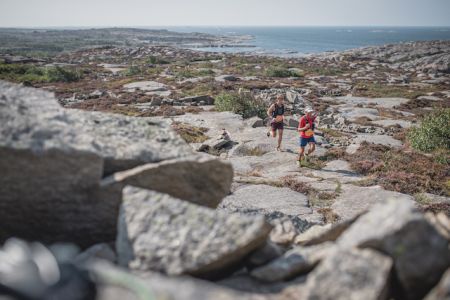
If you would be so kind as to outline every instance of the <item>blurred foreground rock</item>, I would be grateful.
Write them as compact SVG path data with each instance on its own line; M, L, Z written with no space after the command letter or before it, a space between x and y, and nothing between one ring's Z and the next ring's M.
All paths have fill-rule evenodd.
M119 230L117 240L117 247L119 264L137 270L145 271L150 270L159 271L170 275L191 274L202 276L214 276L238 263L244 256L261 246L267 238L271 228L265 221L263 217L244 217L237 214L227 214L178 200L167 195L127 186L124 190L124 199L119 218Z
M72 242L85 247L98 243L114 241L116 236L117 219L123 184L113 180L113 184L101 184L104 175L108 175L126 182L170 193L185 199L194 199L200 204L214 208L228 192L231 184L232 170L229 165L214 159L198 159L191 148L164 122L156 122L146 118L137 118L111 114L64 109L57 102L52 94L42 91L0 81L0 171L0 242L13 236L50 243L59 241ZM143 164L142 169L126 171ZM113 173L118 171L126 172L114 177ZM190 155L191 160L179 160Z

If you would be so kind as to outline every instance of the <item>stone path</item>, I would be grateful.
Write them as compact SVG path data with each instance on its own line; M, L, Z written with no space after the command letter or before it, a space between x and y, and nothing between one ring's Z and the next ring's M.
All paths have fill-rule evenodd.
M321 222L318 212L319 207L313 206L307 194L292 190L283 186L283 180L288 176L296 181L307 185L318 192L333 194L335 198L328 201L330 209L342 219L348 219L366 210L372 205L388 198L413 199L408 195L387 191L379 186L361 187L353 183L366 178L354 172L346 161L340 160L329 161L322 169L299 168L296 163L298 147L298 132L293 128L286 128L284 132L282 152L276 151L276 139L266 137L267 127L252 128L247 120L243 120L240 116L227 112L203 112L198 114L190 114L174 117L173 120L190 124L196 126L209 128L207 134L211 137L219 135L224 127L230 133L231 139L237 143L223 158L233 165L235 176L233 193L224 200L220 207L237 210L257 210L263 213L276 211L295 216L316 222ZM347 152L354 153L361 142L366 141L396 147L400 147L403 143L387 135L365 134L355 134L352 139L352 143L347 147ZM389 100L398 103L402 103L404 99L387 99L381 98L376 100L381 105L390 106L384 102ZM321 145L317 145L315 156L322 156L327 151ZM344 98L352 101L361 100L358 98Z

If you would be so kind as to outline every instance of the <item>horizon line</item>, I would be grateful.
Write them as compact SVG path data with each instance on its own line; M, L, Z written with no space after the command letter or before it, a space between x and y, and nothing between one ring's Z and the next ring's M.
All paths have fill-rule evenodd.
M91 28L95 29L104 28L106 29L111 28L130 28L128 29L137 28L151 28L162 27L166 28L183 27L216 27L220 28L235 27L349 27L358 28L377 27L400 28L450 28L450 25L52 25L48 26L42 25L37 26L0 26L1 29L37 29L60 28Z

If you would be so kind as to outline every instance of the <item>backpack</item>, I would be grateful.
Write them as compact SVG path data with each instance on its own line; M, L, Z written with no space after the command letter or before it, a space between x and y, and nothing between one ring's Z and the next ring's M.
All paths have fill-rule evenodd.
M314 120L315 122L315 118L311 118L311 119L306 117L306 116L301 117L304 118L305 118L305 122L308 122L310 124L310 128L306 130L303 131L306 136L309 137L314 135L315 125ZM299 125L300 127L300 124Z

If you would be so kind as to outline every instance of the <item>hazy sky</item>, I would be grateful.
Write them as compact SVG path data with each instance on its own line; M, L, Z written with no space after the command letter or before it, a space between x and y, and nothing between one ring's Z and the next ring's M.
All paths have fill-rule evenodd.
M122 1L110 0L0 0L0 27L79 26L141 26L220 25L337 25L341 26L366 25L423 26L450 26L450 0L126 0Z

